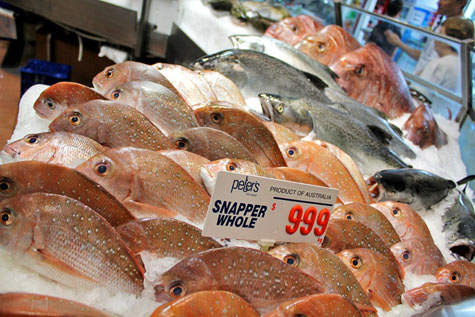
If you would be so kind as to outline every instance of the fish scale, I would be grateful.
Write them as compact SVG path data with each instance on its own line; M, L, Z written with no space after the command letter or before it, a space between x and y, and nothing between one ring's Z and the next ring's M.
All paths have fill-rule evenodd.
M10 225L4 223L0 231L0 241L7 250L27 263L35 263L31 268L63 284L73 287L89 288L94 287L104 287L114 292L119 291L139 295L143 288L143 269L119 236L107 222L90 208L78 201L61 195L41 193L30 194L17 196L3 200L0 204L2 215L9 212L12 218ZM18 241L13 245L5 242L9 241Z

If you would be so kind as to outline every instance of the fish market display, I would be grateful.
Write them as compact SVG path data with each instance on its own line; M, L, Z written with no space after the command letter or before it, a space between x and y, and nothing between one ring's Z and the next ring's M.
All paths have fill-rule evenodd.
M415 274L422 275L434 274L438 268L446 264L442 254L436 245L432 241L415 239L408 239L395 244L391 248L391 250L398 261L404 269L405 272L411 272Z
M72 82L60 82L51 86L42 92L36 101L33 107L38 115L43 118L52 120L69 107L95 99L106 100L106 99L103 95L84 85Z
M178 220L166 218L147 218L145 219L139 219L131 221L116 228L121 237L134 254L138 254L143 251L147 251L152 252L159 257L172 257L182 259L193 254L210 249L223 247L213 239L201 236L201 230L184 222Z
M221 290L235 293L240 296L261 314L268 312L284 301L323 292L323 285L308 275L263 252L252 249L239 247L228 247L205 251L184 259L162 274L154 287L156 299L160 301L168 301L203 290ZM250 273L253 278L248 278Z
M11 163L0 165L0 200L20 195L30 194L39 192L63 195L79 201L88 206L107 220L113 227L130 221L135 219L131 212L120 203L108 192L104 188L82 174L70 168L54 164L34 161L24 161Z
M175 144L176 148L179 149L195 153L212 161L227 157L255 162L257 161L252 154L237 140L232 136L225 132L220 130L206 127L197 127L175 132L170 137L171 142Z
M465 260L457 260L437 269L435 275L438 282L444 283L448 283L459 284L469 286L475 288L475 263L472 263Z
M298 43L294 46L299 50L311 58L325 65L330 65L337 61L345 54L361 47L361 45L343 28L337 25L327 25L322 29L315 33L305 37Z
M113 292L124 292L139 295L143 288L143 269L125 244L107 221L90 208L78 201L61 195L41 193L25 194L5 199L0 202L1 217L0 236L1 247L7 250L10 254L41 274L58 282L71 287L82 288L104 287Z
M48 133L40 133L27 135L22 139L8 144L2 149L7 153L16 161L33 160L68 166L73 168L85 161L91 157L104 151L104 148L97 142L87 137L77 134L66 132L50 132Z
M144 115L157 127L166 135L168 135L178 130L196 127L198 126L196 119L191 108L184 100L169 89L159 84L145 81L132 81L117 86L111 89L106 95L109 99L114 100L132 107L139 111Z
M297 15L299 16L290 17L286 18L279 22L273 24L265 31L264 35L272 37L280 40L290 45L294 46L304 38L309 35L313 34L317 32L324 27L322 24L316 21L309 16L305 15Z
M233 293L225 291L202 291L200 292L196 292L174 300L159 307L153 312L152 317L167 316L167 317L174 316L241 316L258 317L259 315L252 307L252 306L239 296Z
M404 124L403 128L407 133L406 138L423 149L433 145L439 148L447 143L447 135L439 127L433 115L431 108L427 104L422 104L415 109L411 114L411 115Z
M133 108L115 101L110 101L94 100L69 108L62 113L51 123L49 127L51 131L63 131L77 133L88 137L107 147L118 147L133 146L153 150L158 150L171 149L172 145L163 133L148 119L138 111Z
M385 52L373 43L369 43L361 48L345 54L337 61L329 66L339 76L337 82L342 86L349 96L364 104L375 108L382 111L390 118L397 118L401 116L405 113L411 113L414 109L410 93L402 73L397 66Z
M240 109L231 107L217 103L205 104L199 107L195 108L195 114L200 125L224 131L242 143L260 165L270 167L287 166L277 144L271 133L256 116Z
M400 237L390 221L379 211L369 205L356 202L352 202L335 208L332 213L332 219L345 219L357 221L365 225L377 233L387 245L389 247L394 244L401 241Z
M230 38L234 48L240 49L253 50L266 54L283 61L302 71L309 73L323 80L328 86L338 91L342 91L341 87L335 82L336 75L330 68L314 60L297 49L290 45L280 40L272 38L268 36L254 35L233 35Z
M204 221L210 198L200 185L180 166L171 159L157 152L143 149L131 148L121 148L117 149L110 149L101 154L95 156L77 167L77 170L103 186L120 201L127 206L142 205L150 205L177 213L196 223L200 223ZM185 197L190 199L183 199Z
M369 249L361 248L344 250L337 254L343 262L351 271L355 276L373 304L381 308L385 311L390 311L392 307L401 304L401 296L404 291L404 285L398 273L397 264L391 262L378 252Z
M0 315L5 316L43 316L48 317L59 316L82 317L112 317L113 315L93 308L75 301L67 300L62 298L44 295L27 293L16 293L13 292L0 294Z

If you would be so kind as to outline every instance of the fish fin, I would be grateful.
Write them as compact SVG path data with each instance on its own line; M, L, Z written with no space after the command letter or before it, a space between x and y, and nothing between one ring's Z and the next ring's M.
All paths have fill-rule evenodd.
M381 142L387 146L392 138L392 136L385 131L380 128L376 126L371 125L367 125L368 128L374 136L378 138Z
M353 303L362 314L363 315L369 314L372 313L377 313L377 309L372 306L355 303L353 301Z
M472 181L475 180L475 175L470 175L456 182L457 185L462 185Z
M397 134L401 137L403 136L403 132L400 128L395 125L391 123L389 123L390 128Z
M331 104L327 104L327 106L334 109L347 114L350 115L351 115L351 113L349 109L344 105L340 103L333 103Z
M302 71L302 72L310 81L314 86L320 90L323 90L329 86L323 81L323 80L316 76L312 74Z
M178 214L174 212L167 209L131 200L127 200L122 202L126 208L130 210L133 215L138 218L153 217L162 217L175 218Z

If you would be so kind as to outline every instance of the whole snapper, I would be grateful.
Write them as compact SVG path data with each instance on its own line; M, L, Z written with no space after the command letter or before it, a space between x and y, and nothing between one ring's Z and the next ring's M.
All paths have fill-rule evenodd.
M272 120L290 128L305 126L306 131L310 127L315 134L316 138L333 144L337 146L350 156L355 162L363 175L371 175L377 171L390 167L398 168L407 166L398 156L389 149L385 143L379 138L366 126L361 122L353 117L350 112L343 111L333 108L328 104L320 104L317 108L315 101L312 107L302 99L295 99L282 97L277 95L265 94L260 94L261 102L264 113L272 118Z
M338 294L354 303L366 313L376 311L373 307L363 288L360 285L358 281L352 273L338 257L326 249L320 248L315 245L306 243L289 243L274 248L269 251L269 254L292 266L297 268L308 274L324 285L324 292L330 294Z
M93 79L93 85L96 90L103 94L105 94L118 85L131 81L149 81L160 84L177 93L177 89L170 83L166 77L157 70L154 66L132 61L126 61L105 68L102 72L98 73Z
M317 32L324 27L322 24L316 21L308 15L297 15L299 16L289 17L284 19L271 25L265 32L264 35L272 37L282 41L288 44L293 46L302 40L306 36Z
M475 289L464 285L437 283L426 283L421 286L407 291L402 295L405 303L412 307L416 305L420 305L426 310L434 306L441 306L454 304L475 297Z
M224 158L230 158L241 159L249 161L256 162L256 160L246 147L232 136L225 132L220 130L206 127L198 127L175 132L170 137L170 141L175 145L177 149L188 151L204 157L212 161Z
M102 216L114 227L135 219L130 211L101 186L82 174L73 169L59 165L42 162L32 161L26 161L11 163L0 165L0 201L4 199L19 195L31 194L39 192L63 195L79 201L86 205Z
M144 81L132 81L117 86L110 90L106 95L109 99L125 104L134 108L144 115L157 127L167 136L175 131L190 128L197 127L198 124L191 108L182 98L168 88L156 83Z
M328 25L316 32L316 33L308 35L295 45L296 48L314 60L319 62L324 65L330 65L340 59L345 54L361 47L357 40L352 37L345 29L337 25Z
M0 231L0 245L22 264L53 280L70 287L82 289L86 288L103 287L115 293L122 292L140 295L143 289L143 269L119 235L107 221L93 210L82 203L69 197L54 194L40 193L33 193L4 199L0 203L1 222Z
M391 250L399 263L400 263L406 272L411 272L418 275L433 275L438 268L446 264L443 256L437 246L432 241L415 239L408 239L395 244L391 248Z
M465 260L457 260L437 269L435 275L438 282L445 283L459 284L464 285L475 288L475 264Z
M364 248L357 248L340 251L337 255L348 268L349 268L365 291L372 303L376 306L380 307L386 312L391 310L395 306L401 304L401 296L404 291L404 286L401 278L398 273L397 264L392 262L378 252Z
M62 298L39 294L27 293L12 292L0 294L0 315L5 316L38 316L51 317L58 316L81 317L112 317L113 315L107 313L78 302Z
M219 290L232 292L240 296L261 314L267 313L282 302L317 293L322 293L324 286L308 275L263 252L253 249L237 247L228 247L204 251L186 258L179 262L159 277L154 288L156 301L167 301L200 291L211 290Z
M131 221L115 228L120 235L122 239L132 251L136 255L143 251L153 252L158 257L172 257L182 259L193 254L210 249L222 247L218 242L210 238L202 237L201 230L187 223L175 219L165 218L144 218Z
M206 188L200 175L200 168L206 163L210 162L209 160L199 155L187 151L179 150L164 150L159 153L171 159L179 165L189 173L197 183L201 185L205 190Z
M195 69L208 69L218 71L233 81L238 87L245 98L257 98L259 93L269 93L280 94L291 97L299 98L303 98L309 102L314 100L326 103L330 101L324 94L322 90L328 86L321 79L310 74L306 74L299 70L280 60L266 54L251 50L231 49L233 50L226 50L210 55L202 57L191 64L191 67Z
M338 61L329 66L339 76L336 83L340 84L350 97L364 104L382 111L391 119L400 117L405 113L410 113L415 109L408 86L402 73L398 67L385 52L374 43L370 43L358 49L344 54Z
M330 68L314 60L297 49L290 45L280 40L268 36L245 34L247 35L233 35L229 37L232 43L234 48L240 49L253 50L260 52L281 60L300 70L311 74L319 78L330 87L336 90L343 92L341 88L335 81L336 75Z
M179 165L169 158L157 152L143 149L131 148L120 148L118 149L110 149L103 153L95 156L77 167L77 170L103 186L113 195L127 206L145 204L172 211L179 214L193 222L199 224L203 222L205 218L210 198L204 189Z
M389 220L378 209L374 208L369 205L356 202L351 203L336 207L332 213L332 219L345 219L357 221L365 225L377 233L386 244L389 247L394 244L401 241L400 237Z
M77 134L66 132L49 132L45 133L30 134L21 139L8 144L2 149L11 156L14 160L19 161L32 160L45 162L67 166L73 168L80 164L89 158L104 151L104 148L97 142L87 137Z
M433 242L432 236L427 225L420 215L407 204L390 201L372 203L371 206L375 208L381 212L392 225L401 239L403 241L412 239L427 240Z
M433 145L439 148L448 143L447 136L445 132L440 128L435 119L432 111L429 105L423 103L414 110L404 124L403 128L406 132L406 138L416 145L423 149L427 148Z
M246 111L217 103L208 103L194 109L194 111L199 123L204 126L224 131L242 143L260 165L270 167L286 166L286 163L272 134L266 127L257 117Z
M288 142L293 141L300 140L300 137L294 132L288 128L284 126L274 122L270 121L271 122L265 121L263 123L271 132L274 138L278 144L280 149L283 150Z
M221 101L225 101L237 106L241 108L247 108L246 103L239 89L234 82L219 72L215 71L207 70L198 70L194 72L205 78L204 79L209 85L216 96L216 100Z
M333 154L323 147L316 144L310 141L294 141L288 143L286 147L282 152L286 161L288 166L294 168L310 173L319 178L330 187L338 189L340 198L344 203L355 202L370 203L366 200L369 196L364 195L348 170Z
M258 317L259 315L252 307L252 306L239 296L233 293L225 291L201 291L181 297L160 306L152 313L151 317L157 317L164 316L168 317L191 316L220 316L224 317L239 316Z
M43 91L34 103L33 107L36 112L41 118L53 120L56 117L69 107L95 99L106 100L104 96L93 89L78 83L70 82L60 82L52 85Z
M315 294L292 301L283 303L274 310L263 316L266 317L281 317L304 316L318 316L322 317L341 316L353 317L362 316L361 312L356 305L347 299L340 295L334 294Z
M50 131L63 131L77 133L88 137L107 147L120 147L131 146L153 150L161 150L173 148L171 144L165 135L148 119L141 113L133 108L115 101L110 101L94 100L67 109L54 120L49 126Z

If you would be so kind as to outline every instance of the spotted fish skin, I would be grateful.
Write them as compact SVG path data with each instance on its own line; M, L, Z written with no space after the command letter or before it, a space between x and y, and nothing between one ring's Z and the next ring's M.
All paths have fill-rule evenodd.
M124 241L135 254L145 251L153 252L160 257L172 257L182 259L193 254L213 248L223 247L218 242L210 238L201 236L201 230L184 222L175 219L163 218L144 218L129 222L116 228L116 230Z
M202 223L205 218L210 198L204 189L192 178L190 174L171 159L157 152L143 149L131 148L119 148L117 149L110 149L105 152L95 156L77 167L78 171L100 184L120 201L127 205L145 204L172 211L181 215L195 223Z
M108 222L90 208L78 201L61 195L41 193L35 193L11 197L0 202L0 209L2 225L0 229L0 245L24 265L28 266L39 273L62 284L72 287L84 288L103 287L113 292L123 292L138 295L143 291L143 269L129 249Z
M365 292L351 272L339 258L331 252L327 250L308 243L288 243L269 250L269 254L281 260L286 263L303 271L322 283L325 288L325 293L338 294L356 304L367 306L367 309L375 311Z
M56 194L67 196L79 201L88 206L102 216L114 227L123 223L127 223L135 218L130 211L101 186L82 174L73 169L59 165L42 162L32 161L25 161L11 163L0 165L0 201L13 196L40 192Z
M157 301L169 301L182 296L200 291L211 290L220 290L232 292L240 296L249 303L261 314L266 313L282 302L300 297L322 292L325 287L308 275L263 252L248 248L228 247L205 251L189 257L185 258L160 276L154 288Z
M233 293L224 291L200 291L174 300L160 306L152 313L151 317L168 316L166 317L193 316L224 316L222 317L241 316L258 317L259 315L248 303L239 296Z
M52 120L69 107L95 99L106 100L107 98L91 88L78 83L70 82L60 82L55 84L54 84L43 91L35 102L33 107L37 114L42 118Z
M133 108L115 101L93 100L67 109L56 118L49 126L50 131L63 131L77 133L88 137L107 147L120 147L131 146L153 150L162 150L173 148L165 135L148 119L141 113Z
M199 155L187 151L179 150L164 150L159 153L173 160L189 173L197 183L201 184L201 185L206 191L206 188L200 175L200 168L205 164L211 161Z

